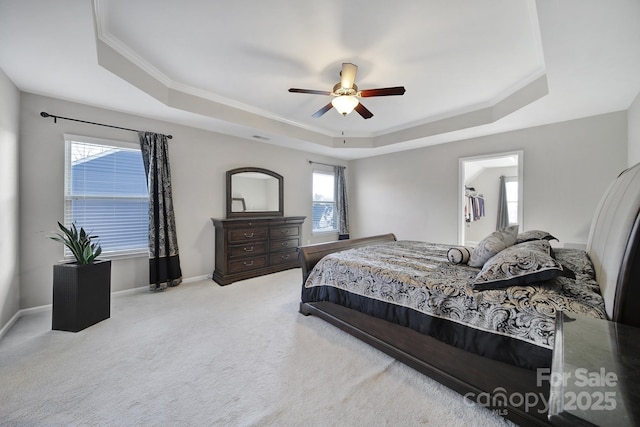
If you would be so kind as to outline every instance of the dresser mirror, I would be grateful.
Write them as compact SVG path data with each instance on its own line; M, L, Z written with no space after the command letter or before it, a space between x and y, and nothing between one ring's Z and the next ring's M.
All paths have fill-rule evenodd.
M226 171L226 206L227 218L258 217L268 217L283 216L283 177L275 172L266 169L251 167L245 167Z

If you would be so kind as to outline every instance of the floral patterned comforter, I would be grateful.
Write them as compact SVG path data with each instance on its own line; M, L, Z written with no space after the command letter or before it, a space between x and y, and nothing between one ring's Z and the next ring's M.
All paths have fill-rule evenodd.
M591 262L584 251L573 249L554 249L556 259L575 273L576 279L561 277L527 286L512 286L504 289L477 291L472 290L470 283L480 270L467 265L453 264L447 260L447 250L452 246L414 241L396 241L348 250L328 255L318 262L305 283L305 289L320 286L332 286L362 296L410 308L430 316L441 318L483 331L504 335L549 349L553 348L555 315L559 310L606 319L603 299L600 294Z

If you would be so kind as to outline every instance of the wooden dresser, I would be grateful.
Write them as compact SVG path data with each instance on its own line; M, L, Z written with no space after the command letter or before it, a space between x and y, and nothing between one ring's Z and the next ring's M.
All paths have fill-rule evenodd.
M221 285L227 285L237 281L272 273L300 266L296 249L301 245L302 225L306 217L280 217L269 217L218 219L212 218L215 229L215 269L213 273L213 280Z

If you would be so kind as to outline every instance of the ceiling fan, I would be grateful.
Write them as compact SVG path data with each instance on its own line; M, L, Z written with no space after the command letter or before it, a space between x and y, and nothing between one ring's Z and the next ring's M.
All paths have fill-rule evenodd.
M297 93L302 93L322 95L329 95L334 97L332 101L312 115L316 118L321 116L332 108L335 107L338 112L345 116L355 109L364 119L368 119L374 116L357 98L380 96L403 95L406 89L402 86L383 88L359 90L356 84L354 83L358 67L351 63L343 63L341 73L340 71L341 81L336 84L331 92L326 91L290 88L288 92Z

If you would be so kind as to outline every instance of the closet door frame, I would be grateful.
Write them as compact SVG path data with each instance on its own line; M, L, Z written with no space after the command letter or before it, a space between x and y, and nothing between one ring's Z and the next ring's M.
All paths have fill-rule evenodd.
M491 164L501 166L514 166L512 158L516 158L515 162L518 170L518 222L520 231L525 230L524 221L524 182L523 178L524 174L524 150L515 150L517 151L501 152L469 157L463 157L459 158L459 173L458 196L458 244L465 245L465 240L466 224L464 216L465 196L465 183L467 179L466 172L471 165L476 165Z

